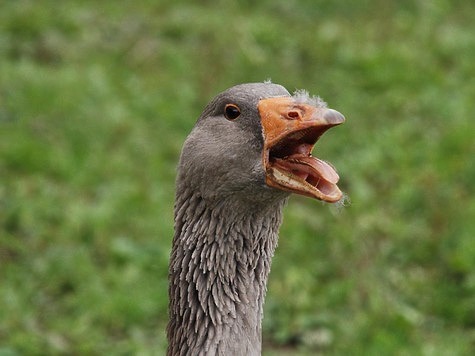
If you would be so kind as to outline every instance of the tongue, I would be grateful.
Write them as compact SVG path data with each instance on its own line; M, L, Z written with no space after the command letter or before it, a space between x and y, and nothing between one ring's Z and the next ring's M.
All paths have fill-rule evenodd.
M306 176L311 175L319 179L323 179L332 184L336 184L340 178L333 167L326 162L314 157L308 156L296 155L291 156L283 160L279 160L280 165L284 166L288 166L295 174L299 175L302 179L306 179Z
M313 179L313 181L318 181L322 179L332 184L336 184L339 180L339 176L331 165L324 161L314 157L295 154L296 155L289 156L284 159L276 159L275 164L280 167L291 172L295 175L299 176L301 179L309 181L308 178L310 175Z
M325 180L331 183L335 184L339 181L339 177L335 170L331 165L324 161L314 157L309 156L303 157L299 156L296 160L309 167ZM291 161L293 159L290 157Z

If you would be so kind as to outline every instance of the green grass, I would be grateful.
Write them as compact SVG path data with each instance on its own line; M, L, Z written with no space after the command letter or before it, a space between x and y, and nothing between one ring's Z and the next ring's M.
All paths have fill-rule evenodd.
M347 117L346 124L327 133L318 144L318 156L333 162L340 172L341 186L352 202L342 209L294 196L287 207L271 275L263 325L266 354L383 355L470 355L475 353L475 49L475 6L469 1L276 1L244 2L62 1L2 1L0 16L0 355L86 354L91 355L154 355L164 353L167 315L167 265L173 231L173 201L175 168L181 145L205 104L218 92L237 83L270 79L291 89L304 88L321 97Z

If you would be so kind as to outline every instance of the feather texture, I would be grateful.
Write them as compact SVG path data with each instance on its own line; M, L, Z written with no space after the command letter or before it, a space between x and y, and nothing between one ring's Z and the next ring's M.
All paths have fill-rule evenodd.
M176 228L170 265L170 298L172 302L170 310L170 322L168 329L170 344L169 355L197 355L204 352L208 355L260 355L262 309L272 257L277 244L278 230L281 223L283 200L275 202L273 206L241 208L236 209L235 202L228 200L219 207L220 214L214 214L214 210L192 190L176 194L180 197L176 206ZM241 212L248 210L247 215Z

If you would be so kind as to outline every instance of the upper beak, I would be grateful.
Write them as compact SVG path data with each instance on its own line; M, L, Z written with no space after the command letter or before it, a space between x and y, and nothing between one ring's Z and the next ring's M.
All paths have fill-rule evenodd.
M345 122L344 116L335 110L311 105L297 101L291 97L276 97L259 100L258 108L262 123L264 139L263 163L266 170L266 183L270 186L308 196L328 202L335 202L341 199L342 194L336 184L339 178L334 168L326 162L312 156L311 151L319 138L327 129Z

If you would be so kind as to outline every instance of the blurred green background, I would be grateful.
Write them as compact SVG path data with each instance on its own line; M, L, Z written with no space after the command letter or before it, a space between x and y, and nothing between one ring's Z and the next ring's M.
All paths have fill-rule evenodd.
M173 231L174 172L182 143L206 103L217 93L236 83L271 80L293 90L303 88L321 97L347 117L346 124L328 132L317 145L318 156L334 163L342 176L340 185L352 201L345 209L294 196L287 207L269 284L263 326L265 355L475 355L475 3L471 1L321 1L299 0L227 1L52 1L2 0L0 8L0 355L163 355L167 314L167 265Z

